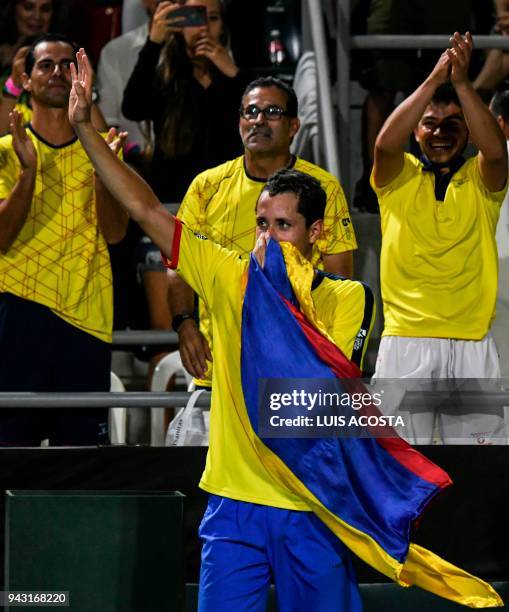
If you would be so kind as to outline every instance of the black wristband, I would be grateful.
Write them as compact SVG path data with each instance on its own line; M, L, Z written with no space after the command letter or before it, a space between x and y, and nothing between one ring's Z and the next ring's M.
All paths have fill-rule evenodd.
M171 326L174 331L178 333L178 331L180 327L185 320L192 319L194 320L194 314L192 313L183 313L175 316L172 321Z

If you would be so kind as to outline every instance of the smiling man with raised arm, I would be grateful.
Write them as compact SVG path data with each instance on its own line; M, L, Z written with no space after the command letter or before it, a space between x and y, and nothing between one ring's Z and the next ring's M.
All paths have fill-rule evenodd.
M467 78L473 40L469 33L462 37L457 31L451 39L451 47L442 54L430 75L388 118L376 141L374 166L371 181L379 199L382 229L381 278L385 325L374 378L495 378L500 376L497 351L490 333L490 326L494 317L497 288L497 256L495 230L507 183L507 150L503 133ZM464 443L484 443L493 441L504 427L500 413L469 420L456 437L453 426L462 424L455 416L440 424L451 428L445 438L461 438ZM433 412L414 415L420 443L431 443ZM412 132L420 148L420 158L404 152ZM467 161L462 155L469 138L480 151Z

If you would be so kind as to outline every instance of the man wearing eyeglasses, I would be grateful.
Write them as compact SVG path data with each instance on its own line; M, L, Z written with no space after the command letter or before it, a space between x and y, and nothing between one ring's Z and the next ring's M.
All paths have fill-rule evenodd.
M71 88L70 67L75 60L74 44L63 36L48 34L35 41L26 56L22 87L30 92L33 110L32 119L25 132L20 114L14 110L11 116L11 134L0 139L0 391L104 391L110 388L111 338L113 313L111 272L107 243L119 242L125 231L128 217L94 176L94 170L68 119L67 110ZM0 445L39 445L41 440L49 439L50 444L96 444L106 441L107 412L102 410L95 414L91 412L35 415L2 413L0 424Z
M290 145L300 126L298 115L298 102L294 90L281 80L271 77L255 79L247 87L243 95L240 110L239 130L244 146L244 155L198 175L191 185L180 207L178 216L185 224L225 247L247 257L253 248L256 230L255 208L256 202L269 176L282 168L293 168L317 178L328 196L322 233L313 248L312 263L330 273L351 278L353 271L353 250L357 245L348 207L341 186L335 177L312 163L295 157L290 152ZM174 272L169 274L169 303L173 318L172 328L179 334L181 356L185 367L197 380L199 386L211 387L212 331L208 312L201 301L196 315L194 293Z

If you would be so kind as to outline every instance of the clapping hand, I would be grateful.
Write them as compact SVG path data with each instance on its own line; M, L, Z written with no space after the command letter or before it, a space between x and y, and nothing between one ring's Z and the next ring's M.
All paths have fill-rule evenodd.
M21 166L24 170L36 170L37 164L37 155L36 150L32 141L27 134L22 122L22 116L17 110L13 110L9 115L9 121L10 131L12 135L12 144L15 152L20 162Z
M473 47L473 43L471 34L468 31L463 38L460 33L455 32L451 40L451 48L446 51L447 54L451 62L451 82L455 85L463 83L469 80L468 73L470 63L470 59Z
M195 43L193 50L195 57L204 57L208 59L224 74L229 77L234 77L239 71L227 48L219 42L214 41L208 32L204 32L202 36L199 37Z
M115 127L111 127L109 130L105 140L114 154L118 156L122 149L128 135L126 131L117 132L117 129Z

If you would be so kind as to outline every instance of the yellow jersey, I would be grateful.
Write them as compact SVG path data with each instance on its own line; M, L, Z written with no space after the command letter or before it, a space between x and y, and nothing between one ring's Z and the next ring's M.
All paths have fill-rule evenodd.
M201 233L227 249L235 251L243 257L248 257L254 246L256 229L255 207L259 196L267 181L251 177L247 174L244 164L244 155L233 160L199 174L193 181L179 209L178 216L187 226ZM313 246L312 263L315 267L322 267L321 256L349 251L357 248L355 235L347 203L342 189L337 179L325 170L297 157L292 168L315 177L319 181L327 196L323 233ZM211 348L213 344L210 316L204 304L199 302L199 316L200 328ZM197 380L197 384L211 386L211 364L204 379Z
M381 270L381 285L385 323L383 335L480 340L488 332L495 313L498 268L495 232L501 205L506 189L496 193L489 192L481 180L477 157L468 159L452 177L443 201L436 200L434 174L423 170L423 164L411 154L405 154L403 169L392 182L381 188L372 185L379 199L382 231Z
M113 300L111 267L107 246L99 228L96 209L93 166L77 138L64 145L54 146L46 142L28 126L27 133L37 151L37 174L32 202L25 223L8 252L0 255L0 290L49 307L55 314L76 327L106 342L111 342L113 315ZM7 199L17 181L20 170L20 164L12 146L12 137L8 135L0 138L0 199Z
M258 455L254 441L255 434L251 427L245 406L241 380L241 325L243 294L246 285L249 260L239 258L238 253L223 248L178 222L170 265L193 288L209 309L214 340L214 359L212 404L210 418L210 441L205 470L199 486L211 493L239 500L289 509L309 510L302 501L271 476ZM372 292L360 282L335 277L322 279L314 284L312 295L317 315L329 334L347 357L359 363L369 332L360 340L359 330L371 328L374 315Z

